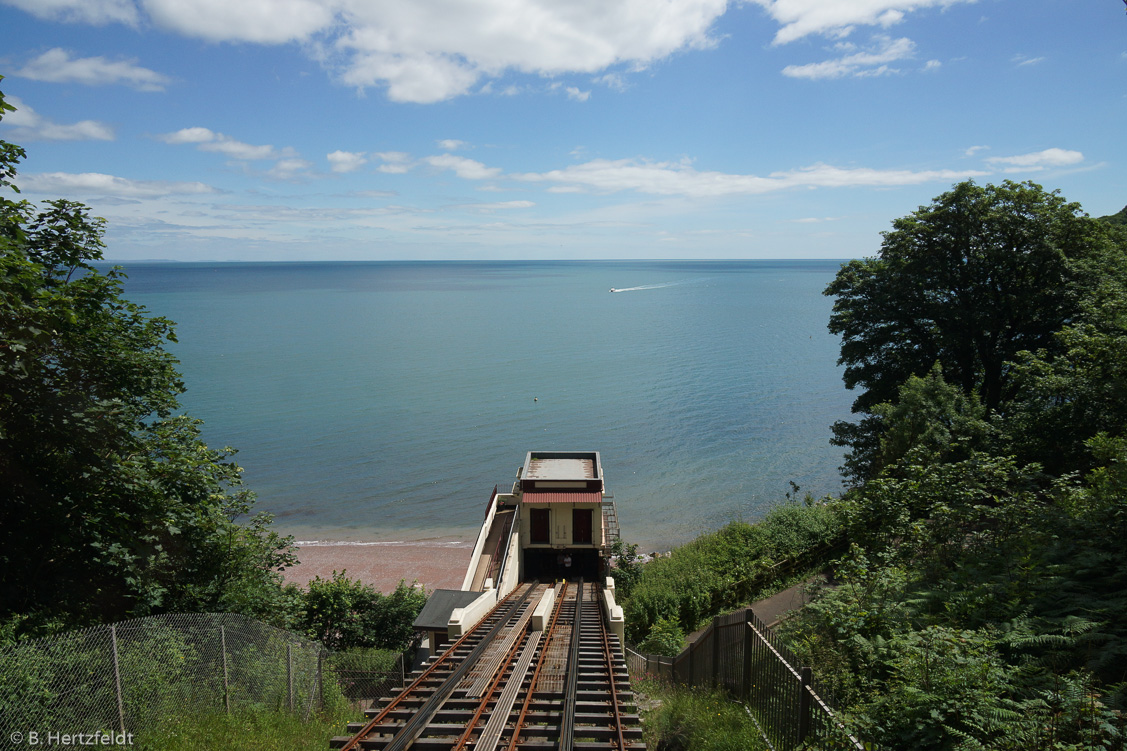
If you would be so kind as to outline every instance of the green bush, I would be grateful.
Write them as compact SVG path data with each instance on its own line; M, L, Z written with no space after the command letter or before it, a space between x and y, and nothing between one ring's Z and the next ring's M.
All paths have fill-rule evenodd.
M662 618L676 620L685 631L693 631L704 619L748 603L785 578L825 565L829 550L841 539L843 527L833 506L808 498L806 504L791 502L774 508L757 524L733 522L644 565L624 602L628 639L636 643L645 638L655 623Z
M385 596L371 586L347 577L345 571L334 572L332 578L327 580L315 577L304 596L303 631L335 652L358 647L378 648L402 651L407 647L414 633L413 622L427 600L426 592L401 581L393 593Z
M666 656L675 656L681 652L685 642L685 634L676 621L665 618L659 618L653 626L645 639L638 646L641 653Z

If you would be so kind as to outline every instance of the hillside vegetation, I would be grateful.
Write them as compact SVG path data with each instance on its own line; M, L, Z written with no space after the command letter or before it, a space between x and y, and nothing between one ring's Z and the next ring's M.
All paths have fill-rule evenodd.
M832 562L836 582L783 627L790 644L836 691L839 706L869 741L894 749L1123 749L1127 703L1127 332L1127 236L1119 225L1086 217L1078 206L1032 183L979 186L967 181L893 224L877 257L846 263L825 292L836 300L829 328L841 336L846 385L859 391L853 422L834 425L835 442L847 449L843 496L774 511L760 526L732 525L637 571L626 607L637 641L695 627L703 617L757 596L737 584L789 554L816 564L814 538L848 540L848 549Z

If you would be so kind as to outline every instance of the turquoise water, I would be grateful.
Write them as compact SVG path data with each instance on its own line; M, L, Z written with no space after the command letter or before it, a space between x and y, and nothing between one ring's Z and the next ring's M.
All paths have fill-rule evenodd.
M127 264L126 296L177 322L179 343L173 346L189 389L182 401L188 413L205 420L205 437L212 446L235 445L247 482L281 530L303 539L410 540L475 535L494 484L508 488L528 449L600 450L608 486L616 498L624 537L649 549L665 548L734 519L754 520L782 498L791 480L815 494L838 491L841 450L828 444L832 422L848 417L852 396L841 384L837 340L825 331L832 301L820 294L840 266L840 261L748 262L544 262L236 264Z

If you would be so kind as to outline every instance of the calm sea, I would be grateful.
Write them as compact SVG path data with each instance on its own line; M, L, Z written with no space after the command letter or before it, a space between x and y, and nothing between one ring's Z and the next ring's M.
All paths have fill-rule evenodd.
M832 422L848 417L852 395L841 386L837 340L825 330L832 302L820 294L840 266L838 261L739 262L577 262L178 264L127 264L126 296L177 323L179 343L172 345L189 388L182 401L187 412L204 420L208 444L237 447L247 482L281 530L304 540L415 540L473 536L495 483L507 489L528 450L599 450L625 538L647 549L667 548L734 519L754 520L783 498L791 480L816 495L840 490L841 450L828 444Z

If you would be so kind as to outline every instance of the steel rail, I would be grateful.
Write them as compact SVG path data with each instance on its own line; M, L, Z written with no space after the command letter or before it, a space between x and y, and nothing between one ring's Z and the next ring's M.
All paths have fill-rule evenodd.
M606 626L605 620L601 620L601 631L604 655L614 717L614 727L617 739L617 748L621 751L625 751L626 747L623 731L623 727L616 683L613 655L610 644L609 630ZM605 608L605 601L603 607Z
M541 653L534 670L526 696L514 727L512 735L506 751L515 751L537 686L541 670L547 659L550 644L555 632L559 617L562 612L569 584L565 581L554 606L552 621L543 642Z
M417 711L400 729L385 747L383 751L403 751L411 745L425 729L434 715L457 687L460 681L488 647L495 636L515 615L537 586L537 582L530 582L528 589L511 605L503 617L483 636L481 641L461 663L431 695Z
M560 735L557 747L560 751L573 751L574 745L574 724L576 708L580 637L583 602L583 579L579 578L574 610L568 665L568 673L564 697L563 714L560 725Z
M523 645L527 644L527 637L523 635L515 639L489 682L488 688L481 694L477 708L466 728L450 751L461 751L469 740L487 706L492 699L503 679L512 661ZM515 628L522 628L527 622L527 618L523 618L516 624Z
M401 692L343 746L338 751L353 751L364 738L395 709L407 697L442 664L452 657L456 650L468 640L475 635L479 628L484 624L516 595L515 589L499 602L472 628L464 634L430 665L406 688ZM522 597L522 602L535 587L536 583L531 582L528 589ZM504 624L508 619L507 615L499 621ZM487 639L481 643L489 643Z

